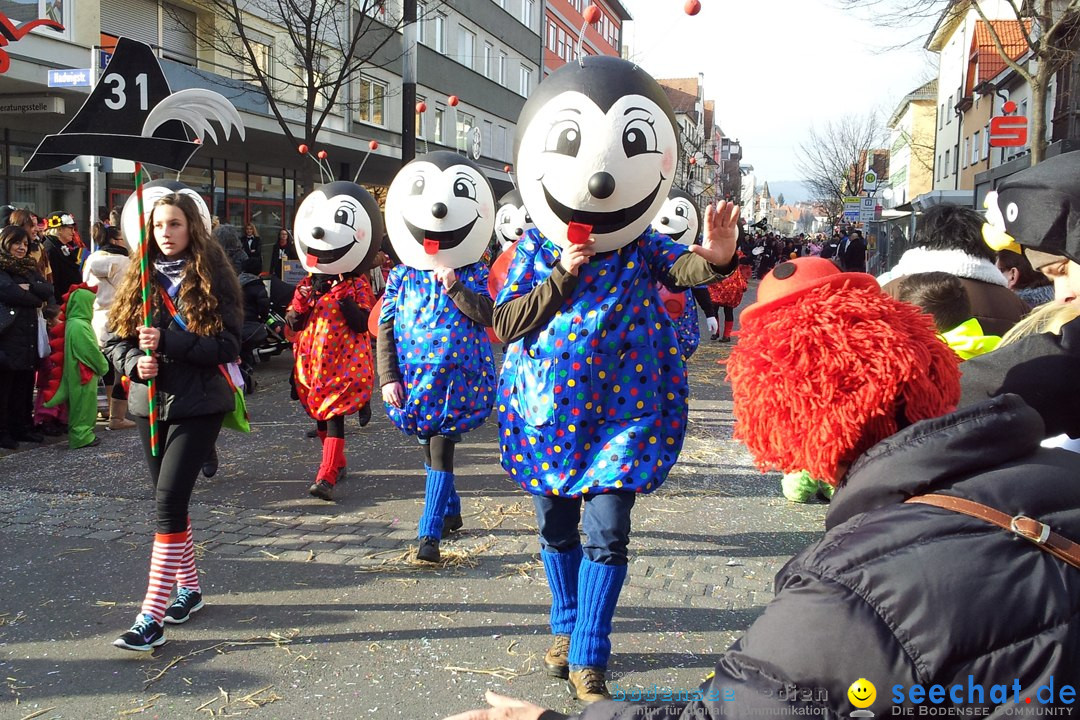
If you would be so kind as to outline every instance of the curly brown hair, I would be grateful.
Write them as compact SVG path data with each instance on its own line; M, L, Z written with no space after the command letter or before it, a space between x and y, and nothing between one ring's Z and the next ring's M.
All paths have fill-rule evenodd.
M201 218L197 205L192 199L180 194L169 194L155 202L154 209L166 205L175 206L182 211L187 221L189 242L186 254L188 259L178 293L178 304L189 331L199 335L210 336L221 332L224 327L218 296L223 289L215 287L215 283L237 282L233 273L220 271L231 267L219 243L211 237ZM121 338L136 337L138 328L143 324L140 257L132 259L109 312L109 328ZM148 221L148 240L145 246L151 266L162 254L153 235L153 210ZM162 310L161 294L152 289L151 301L154 316ZM239 291L238 287L226 296L238 297Z

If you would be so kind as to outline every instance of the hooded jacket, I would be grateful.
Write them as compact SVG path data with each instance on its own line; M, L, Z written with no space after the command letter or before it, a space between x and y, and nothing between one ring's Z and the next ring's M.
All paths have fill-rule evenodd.
M109 334L107 327L108 320L107 315L130 262L129 254L126 249L115 245L107 245L89 255L83 266L83 281L90 287L96 288L96 294L94 299L92 324L99 343L103 345L108 338Z
M53 300L53 286L31 267L32 263L22 262L7 253L0 253L0 304L6 308L5 312L14 312L15 319L0 335L0 368L15 370L32 370L39 362L38 343L38 317L37 310ZM29 289L21 288L24 283Z
M644 718L724 718L790 714L845 718L853 709L846 691L860 677L874 683L878 694L868 709L880 717L891 715L894 704L913 708L910 691L920 684L923 705L1000 708L990 716L1027 708L1041 686L1080 685L1080 571L1021 539L984 521L939 508L903 503L914 494L940 493L978 501L1011 515L1023 514L1043 521L1068 538L1080 540L1080 457L1066 451L1039 448L1045 430L1038 413L1014 395L1005 395L949 415L917 423L870 448L850 469L846 484L837 491L827 516L825 537L790 560L776 577L775 596L762 615L718 661L714 674L688 703L632 705L622 701L591 704L579 717L585 720ZM940 704L928 700L934 684L945 688ZM993 685L1008 685L1007 700L990 694ZM971 683L982 686L981 693L969 690Z

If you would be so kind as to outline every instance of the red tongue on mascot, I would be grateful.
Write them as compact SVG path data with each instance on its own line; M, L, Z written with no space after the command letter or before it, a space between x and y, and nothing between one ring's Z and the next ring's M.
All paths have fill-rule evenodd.
M583 244L587 243L592 231L592 226L571 221L568 226L567 235L570 242L576 244Z
M425 237L423 244L425 253L433 256L437 254L440 248L439 242Z
M314 255L309 252L306 256L306 263L309 267L313 267L317 266L319 262L318 258Z

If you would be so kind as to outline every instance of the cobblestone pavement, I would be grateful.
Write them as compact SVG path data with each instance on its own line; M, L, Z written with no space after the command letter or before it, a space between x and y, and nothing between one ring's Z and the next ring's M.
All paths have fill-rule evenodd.
M347 440L350 471L333 505L310 499L304 493L318 463L315 441L303 438L311 424L288 398L287 356L260 367L260 391L248 399L256 427L249 437L228 432L219 439L222 468L213 480L200 480L191 503L206 608L184 627L167 627L168 643L151 656L115 650L109 642L131 622L145 587L153 512L141 453L131 432L105 433L100 447L74 452L59 442L0 457L0 679L0 718L177 718L243 715L253 718L348 717L436 718L480 704L488 687L568 712L576 709L562 686L539 671L547 639L547 594L528 497L505 480L499 466L492 424L465 437L455 462L464 503L465 529L443 542L445 564L433 569L410 560L423 493L420 451L380 413L363 431L350 420ZM696 687L719 652L750 624L771 596L773 575L790 556L820 536L825 505L788 505L779 493L778 476L758 474L742 446L732 440L731 398L717 363L731 346L707 342L691 361L692 401L688 436L679 464L660 491L640 501L634 511L630 571L614 624L611 676L623 687Z

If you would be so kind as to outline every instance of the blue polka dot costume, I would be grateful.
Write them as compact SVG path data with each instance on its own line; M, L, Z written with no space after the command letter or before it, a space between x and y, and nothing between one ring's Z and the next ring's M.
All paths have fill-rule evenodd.
M700 345L700 331L696 305L691 290L687 290L684 294L685 307L682 315L673 321L681 350L684 359L689 359Z
M571 497L614 490L652 492L663 482L681 451L686 424L688 389L686 371L673 325L660 301L655 282L689 249L650 229L621 249L597 255L580 268L576 289L548 324L527 334L509 345L500 380L498 398L502 463L515 482L532 494ZM548 278L561 255L558 247L531 229L520 241L505 284L496 301L496 306L524 295Z
M458 435L479 427L491 413L494 401L495 371L490 341L484 328L461 312L432 272L399 265L391 270L383 298L379 324L393 322L398 364L407 396L402 409L386 404L387 413L394 424L405 433L425 438L435 435ZM488 267L479 262L457 269L456 273L461 283L477 294L488 296Z

